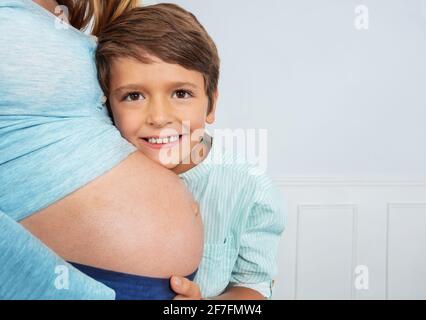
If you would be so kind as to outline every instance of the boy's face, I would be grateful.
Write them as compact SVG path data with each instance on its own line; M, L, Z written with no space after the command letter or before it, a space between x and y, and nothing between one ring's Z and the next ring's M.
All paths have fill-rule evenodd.
M176 169L183 163L189 164L192 149L198 144L204 134L205 123L214 123L215 106L208 115L208 99L205 88L204 77L200 72L188 70L179 65L166 63L158 58L150 56L153 63L145 64L130 58L121 58L114 61L111 67L110 92L109 100L115 123L124 138L125 138L151 159L170 169Z

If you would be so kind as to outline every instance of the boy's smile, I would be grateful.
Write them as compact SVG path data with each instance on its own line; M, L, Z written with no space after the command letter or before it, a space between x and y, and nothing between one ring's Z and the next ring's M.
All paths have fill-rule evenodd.
M151 159L178 173L182 172L182 166L187 167L192 165L191 152L199 143L204 135L205 122L210 124L214 122L215 106L207 115L209 102L206 92L203 74L199 72L186 69L180 65L167 63L153 56L148 56L152 63L147 64L131 58L121 58L114 60L111 67L109 100L115 123L123 136Z

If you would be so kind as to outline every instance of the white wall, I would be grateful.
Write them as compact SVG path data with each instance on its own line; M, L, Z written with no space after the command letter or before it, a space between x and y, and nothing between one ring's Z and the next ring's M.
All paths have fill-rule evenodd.
M178 0L173 2L180 4L196 14L219 45L222 61L221 95L217 127L268 128L270 137L270 173L275 176L302 175L338 175L401 176L426 177L426 152L423 143L426 139L426 13L424 0L365 0L361 1L343 0ZM368 31L359 31L354 27L355 7L361 4L368 5L370 16L370 27Z
M299 178L277 180L287 200L288 212L288 225L281 243L279 255L279 271L276 282L275 299L426 299L426 181L420 182L409 180L376 180L337 178ZM362 269L356 274L358 265Z
M197 15L215 40L221 53L222 63L221 93L216 128L267 128L269 133L269 172L283 190L289 210L288 225L280 251L280 271L275 298L367 298L372 299L395 298L426 298L426 238L426 124L426 0L262 0L175 0ZM361 264L368 265L370 273L370 289L363 291L354 290L354 268ZM361 31L355 28L355 7L364 4L369 8L369 29Z

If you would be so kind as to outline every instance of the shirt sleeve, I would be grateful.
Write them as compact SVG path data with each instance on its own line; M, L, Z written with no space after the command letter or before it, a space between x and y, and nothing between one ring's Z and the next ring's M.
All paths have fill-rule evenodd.
M285 213L283 203L283 199L276 188L271 186L261 194L251 207L244 232L241 237L238 257L231 276L230 286L234 286L247 287L256 290L267 298L271 298L273 280L277 272L277 257L279 240L284 230L285 222Z
M0 300L110 300L115 298L115 292L111 289L83 274L60 258L18 223L0 211Z

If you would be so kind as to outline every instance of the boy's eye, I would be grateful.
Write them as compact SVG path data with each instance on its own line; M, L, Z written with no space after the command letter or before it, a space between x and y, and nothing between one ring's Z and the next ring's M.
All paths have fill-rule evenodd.
M183 99L187 99L193 96L192 93L186 90L176 90L173 94L173 98Z
M141 100L145 99L143 95L141 93L137 92L132 92L128 94L123 98L123 101L128 101L128 102Z

